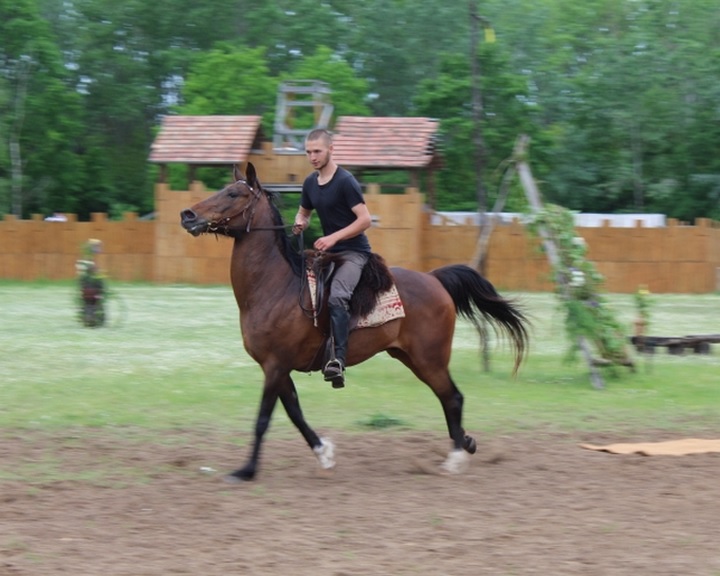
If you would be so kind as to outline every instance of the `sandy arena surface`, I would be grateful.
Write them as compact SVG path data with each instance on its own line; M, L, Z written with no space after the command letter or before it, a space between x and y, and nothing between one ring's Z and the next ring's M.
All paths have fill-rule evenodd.
M320 472L313 454L298 438L268 436L257 481L234 486L223 482L224 474L243 463L246 451L235 439L216 432L186 431L149 436L148 431L85 431L75 433L0 432L0 576L56 575L322 575L337 576L366 575L479 575L720 576L720 454L668 457L620 456L580 449L577 444L670 439L670 433L649 432L629 438L609 435L540 433L478 439L478 451L467 474L453 478L431 472L443 459L450 442L439 434L400 432L327 433L336 444L338 467L331 473Z

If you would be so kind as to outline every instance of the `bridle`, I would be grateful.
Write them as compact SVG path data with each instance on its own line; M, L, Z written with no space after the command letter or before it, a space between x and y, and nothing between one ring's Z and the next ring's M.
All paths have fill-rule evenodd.
M254 189L246 180L240 179L235 184L244 184L252 193L252 199L244 206L236 212L219 220L208 223L207 233L222 234L231 237L235 237L234 232L248 233L258 231L277 231L292 228L292 225L279 224L278 225L250 227L256 211L257 205L264 191L261 187ZM308 284L303 231L297 235L298 243L298 249L301 259L301 282L300 291L298 296L299 304L305 315L315 320L320 312L305 307L303 302L306 288ZM245 226L230 226L229 222L239 216L245 216L249 209Z
M223 234L234 238L233 232L241 232L248 233L252 231L274 231L287 229L293 226L284 224L268 226L251 227L258 203L264 191L260 188L253 188L246 180L240 179L234 184L244 184L252 193L253 197L249 202L236 212L219 220L209 222L207 230L210 233ZM250 213L246 218L246 224L243 226L230 226L229 222L239 216L245 216L249 209Z
M219 220L208 223L207 232L217 234L223 234L230 237L235 237L234 232L248 233L258 231L276 231L289 229L293 227L292 225L279 224L275 225L251 227L251 224L256 211L257 205L264 191L261 187L254 188L244 179L236 180L236 184L240 183L245 185L252 193L252 199L244 206L236 212ZM301 257L303 273L306 273L305 266L304 241L303 231L297 235L298 241L298 251ZM245 216L249 209L250 212L244 226L230 226L229 222L239 216Z

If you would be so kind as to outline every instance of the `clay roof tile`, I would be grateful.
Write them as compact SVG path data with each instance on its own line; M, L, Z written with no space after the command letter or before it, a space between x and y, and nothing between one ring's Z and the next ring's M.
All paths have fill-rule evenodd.
M367 117L343 116L338 118L334 131L334 148L333 157L338 164L357 167L398 168L418 168L427 167L432 161L436 153L436 136L439 126L439 121L430 118L420 117Z
M170 115L163 118L161 128L152 146L149 161L155 163L222 164L230 164L245 161L254 143L258 138L261 120L260 116L217 115L213 116Z

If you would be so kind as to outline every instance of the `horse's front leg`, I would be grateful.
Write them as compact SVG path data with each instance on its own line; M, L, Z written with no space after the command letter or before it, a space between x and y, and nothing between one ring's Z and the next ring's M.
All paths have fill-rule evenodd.
M335 464L334 455L334 446L330 440L326 438L319 438L312 428L307 424L300 406L299 399L294 383L289 375L288 376L285 383L280 392L280 399L291 421L298 429L308 444L313 450L322 468L327 469L334 468Z
M262 442L270 423L272 414L278 398L278 387L266 378L266 379L255 428L255 437L250 456L248 460L244 466L228 475L228 480L232 482L240 480L247 481L254 479L257 471Z

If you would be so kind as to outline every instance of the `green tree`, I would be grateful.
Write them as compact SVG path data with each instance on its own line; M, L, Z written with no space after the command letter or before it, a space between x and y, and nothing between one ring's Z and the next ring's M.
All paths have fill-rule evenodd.
M342 2L318 2L314 0L277 0L273 2L257 2L245 12L242 40L246 45L253 47L266 47L268 64L273 74L277 76L290 70L302 59L311 55L321 46L329 44L336 53L341 54L343 45L347 43L353 32L349 21L341 10L345 8Z
M181 103L175 110L184 114L239 114L262 115L265 128L271 130L277 85L277 80L271 76L265 55L266 51L263 47L252 49L224 42L217 44L210 50L197 55L189 70L181 92Z
M147 154L162 115L172 111L204 113L261 113L267 137L271 136L277 82L283 79L322 79L332 86L336 114L425 115L441 118L447 167L438 182L445 207L474 207L473 142L471 136L468 3L430 0L297 1L218 0L209 4L182 0L113 2L109 0L0 0L0 212L12 210L13 190L21 211L74 210L84 217L93 210L152 209L152 169L147 166ZM675 0L485 0L479 7L497 33L497 44L482 47L485 112L482 121L489 152L486 168L490 193L494 188L492 169L501 163L521 131L531 134L533 169L548 200L585 211L657 210L682 219L720 215L720 158L712 152L720 146L720 36L720 13L714 0L679 3ZM235 73L243 76L229 91L226 87Z
M174 108L178 113L190 115L261 115L265 136L272 136L275 98L277 90L277 80L270 75L263 47L253 49L224 42L216 44L211 50L196 55L180 94L180 104ZM228 175L227 169L202 169L197 176L209 186L217 188L226 183ZM173 167L171 171L171 181L177 185L186 181L182 167Z
M50 29L45 20L41 18L36 2L28 0L11 1L1 0L0 5L0 35L3 39L0 49L0 78L3 97L0 101L4 120L0 129L3 151L0 155L0 176L4 172L11 183L1 188L10 192L3 197L0 212L11 212L19 216L26 216L33 212L44 212L69 209L69 200L83 178L82 163L74 154L73 145L78 135L80 104L79 95L73 90Z
M346 58L368 81L373 98L370 103L374 116L400 116L408 114L418 85L423 80L436 77L440 71L442 56L448 53L467 55L469 44L469 26L466 2L438 2L434 0L377 0L370 2L345 3L345 16L352 25L352 32L342 49Z
M82 132L73 142L86 167L86 176L81 189L74 193L74 204L82 219L92 211L109 211L113 216L125 210L151 211L153 199L151 181L153 169L147 165L147 155L160 117L176 104L189 66L195 56L211 48L217 40L234 39L243 31L244 13L255 3L248 0L222 0L199 4L190 0L165 0L158 2L131 0L119 3L108 0L40 0L43 16L50 25L63 55L65 67L72 77L72 85L82 98Z
M710 104L718 98L717 83L710 80L718 76L718 30L720 15L714 2L701 0L690 5L664 0L591 0L580 4L564 0L547 0L542 7L527 0L514 0L498 16L510 44L514 46L512 58L515 68L523 70L551 140L544 153L552 169L543 174L543 191L550 200L575 209L587 211L658 211L685 218L713 214L712 178L701 177L718 173L717 163L710 154L698 152L717 147L718 108ZM523 27L511 22L522 14Z
M421 81L414 103L414 111L421 115L437 118L441 121L443 168L438 179L437 208L443 210L478 210L474 184L476 175L472 142L474 126L472 121L470 63L468 57L454 54L443 57L439 76ZM521 133L534 133L532 122L533 108L527 104L526 85L523 78L510 72L507 61L495 45L483 45L480 56L483 64L482 90L484 103L483 108L482 128L487 149L487 187L491 192L497 188L501 174L498 168L511 153L515 138ZM515 197L508 208L517 207ZM488 204L492 205L492 193Z

